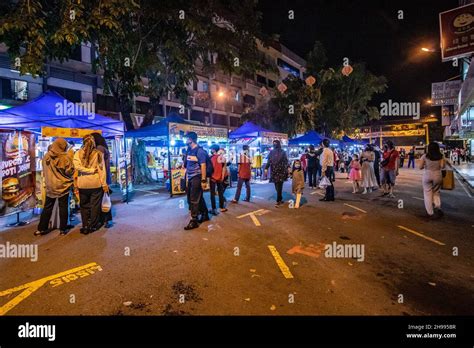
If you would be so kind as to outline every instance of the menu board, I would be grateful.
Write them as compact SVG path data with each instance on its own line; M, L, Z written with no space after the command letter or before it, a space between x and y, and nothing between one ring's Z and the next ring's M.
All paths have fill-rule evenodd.
M29 132L19 131L0 130L1 179L2 183L1 187L0 212L0 216L13 214L35 208L36 203L35 190L36 177L35 154L35 138L33 134Z

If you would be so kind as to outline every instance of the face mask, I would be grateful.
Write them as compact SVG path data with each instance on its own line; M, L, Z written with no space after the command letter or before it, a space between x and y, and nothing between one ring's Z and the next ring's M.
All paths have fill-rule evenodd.
M302 167L299 165L295 165L295 169L299 169Z

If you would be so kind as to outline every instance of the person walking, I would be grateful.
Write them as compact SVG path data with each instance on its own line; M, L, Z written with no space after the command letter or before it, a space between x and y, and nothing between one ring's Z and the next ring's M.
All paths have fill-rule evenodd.
M406 152L404 148L401 148L400 153L399 151L400 155L400 168L403 168L406 155Z
M361 172L361 166L359 160L358 154L354 154L353 158L350 164L350 172L349 177L352 182L353 188L353 194L358 193L360 188L360 182L362 177Z
M110 186L112 183L112 178L110 168L110 152L107 143L105 139L101 134L97 133L92 133L96 146L97 150L101 152L103 156L106 172L106 182L110 190ZM101 212L101 222L106 229L112 227L112 208L107 212ZM150 154L151 160L152 158L154 162L154 157ZM109 190L109 194L112 192Z
M304 176L304 180L306 183L307 177L307 157L308 149L305 149L300 158L301 165L303 172Z
M269 152L267 163L265 167L265 176L269 175L268 174L269 167L271 171L270 176L270 182L274 183L277 194L276 203L275 207L280 207L284 203L282 195L283 183L287 180L288 176L288 159L286 153L282 150L280 140L273 140L273 149Z
M382 172L382 179L383 191L382 196L388 195L389 198L396 198L393 194L393 190L399 171L399 153L395 148L393 142L389 140L387 143L387 148L383 155L383 161L381 162Z
M293 164L291 175L292 179L292 192L295 196L295 201L294 208L297 208L296 209L300 207L301 198L304 187L304 176L302 167L301 162L300 160L295 160Z
M219 145L215 144L210 147L211 151L211 161L213 166L213 170L212 174L210 178L210 191L211 209L210 213L217 216L216 205L216 188L219 198L219 207L221 212L226 212L228 208L225 208L224 187L224 182L227 164L224 155L220 153Z
M373 187L377 186L377 183L375 175L374 167L375 155L372 145L366 145L365 151L361 155L361 162L362 186L365 190L361 194L366 194L372 192Z
M189 207L191 216L191 220L184 229L187 230L198 228L200 223L210 220L206 204L204 200L203 193L207 185L207 165L212 162L208 161L208 155L205 150L198 145L197 141L198 137L195 132L188 132L186 135L186 143L188 147L184 164L186 171L187 189L186 187ZM200 214L202 218L198 218Z
M249 154L249 146L244 144L243 149L243 153L239 156L238 169L238 182L236 191L234 199L233 198L232 203L238 203L240 197L243 184L245 183L246 189L246 197L243 201L250 202L251 192L250 184L251 174L251 167L252 163L251 158Z
M408 163L407 168L410 168L411 165L411 168L415 168L415 146L413 146L410 150L408 154Z
M440 191L443 179L441 170L445 168L445 159L440 150L439 144L437 142L433 142L428 145L428 152L421 157L420 169L423 169L423 176L422 181L424 196L424 202L427 213L430 218L440 217L444 215L441 209L441 202Z
M74 166L77 173L77 187L79 191L81 219L82 219L82 227L80 230L82 234L88 234L94 232L102 227L102 223L101 219L102 215L101 206L104 192L109 193L109 189L106 180L106 170L103 155L96 147L95 141L93 136L90 134L83 137L83 144L81 149L74 154Z
M380 170L380 161L382 156L381 155L381 151L379 147L377 146L371 145L374 155L374 165L373 163L374 173L377 185L376 188L378 187L380 188L381 187Z
M330 144L329 139L324 139L322 143L323 145L323 149L321 155L322 176L328 178L330 182L330 185L326 186L325 196L319 200L321 201L334 201L335 197L333 181L334 168L335 162L334 160L335 158L333 151L329 148Z
M315 147L312 145L309 146L309 150L306 154L307 168L308 183L310 188L315 189L317 186L317 169L319 165L319 157L315 150Z
M37 230L34 234L37 236L49 233L49 222L51 218L55 202L58 199L60 223L60 235L64 235L69 232L68 225L68 217L69 197L73 181L74 167L72 157L66 152L68 147L67 141L62 138L57 138L50 147L43 159L43 172L46 189L46 197L43 210L41 214Z

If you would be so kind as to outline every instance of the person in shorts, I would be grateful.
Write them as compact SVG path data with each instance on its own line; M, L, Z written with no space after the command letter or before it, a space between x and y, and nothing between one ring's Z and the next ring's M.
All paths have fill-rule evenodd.
M399 153L395 148L393 142L389 140L387 143L387 147L383 154L383 158L381 164L382 171L381 175L383 190L382 196L387 196L391 198L395 197L393 194L393 188L395 185L396 180L396 176L398 176L399 164L400 157Z

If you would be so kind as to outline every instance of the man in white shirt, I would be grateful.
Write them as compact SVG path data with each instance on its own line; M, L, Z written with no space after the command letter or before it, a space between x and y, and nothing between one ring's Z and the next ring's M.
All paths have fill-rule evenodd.
M329 139L324 139L322 143L323 145L323 150L321 156L322 176L328 178L331 184L326 187L326 192L324 198L320 199L320 201L334 201L334 187L332 178L334 171L334 155L333 151L329 148L330 144Z

